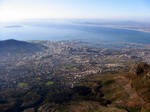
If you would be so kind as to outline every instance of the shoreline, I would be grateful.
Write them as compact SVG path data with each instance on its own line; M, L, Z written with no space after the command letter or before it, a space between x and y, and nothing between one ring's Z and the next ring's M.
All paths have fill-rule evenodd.
M99 27L103 27L110 28L121 29L130 30L143 32L148 33L150 33L150 31L146 31L141 29L135 29L129 28L119 27L107 26L96 26Z
M83 24L78 24L78 25L91 26L99 27L110 28L121 29L130 30L137 31L141 32L150 33L150 31L146 31L141 29L137 29L127 28L121 27L109 26L101 25L97 25Z

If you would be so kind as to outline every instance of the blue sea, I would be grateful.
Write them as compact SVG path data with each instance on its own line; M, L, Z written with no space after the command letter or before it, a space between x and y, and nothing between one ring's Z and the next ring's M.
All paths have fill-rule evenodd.
M93 43L97 43L106 41L113 42L122 42L131 43L146 44L150 44L150 33L149 33L138 31L123 29L111 28L92 26L79 25L69 22L55 21L36 21L32 20L30 21L26 21L10 23L0 24L0 40L13 39L28 41L29 40L44 40L55 41L74 40L78 40Z

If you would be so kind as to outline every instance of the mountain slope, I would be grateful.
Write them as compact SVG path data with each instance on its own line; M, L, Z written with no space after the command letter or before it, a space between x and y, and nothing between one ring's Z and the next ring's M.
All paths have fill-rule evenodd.
M10 90L6 90L1 93L0 96L1 100L0 111L9 112L19 109L17 110L21 110L17 112L24 110L24 112L48 112L46 111L53 112L108 112L150 112L150 105L149 101L150 97L150 74L149 76L150 70L150 65L149 65L145 63L141 63L132 67L130 71L128 72L124 72L121 74L112 74L110 73L101 75L99 74L95 76L94 75L86 78L81 84L72 88L60 88L57 84L52 86L48 86L44 84L38 87L38 85L35 87L25 92L20 89L19 91Z
M115 105L114 106L119 108L124 109L130 112L149 112L150 110L150 70L150 65L149 65L145 63L140 63L131 68L131 69L128 73L118 74L105 74L101 76L94 76L88 79L84 85L85 85L93 89L97 87L96 83L94 82L101 81L102 86L101 91L104 95L104 98L111 101L111 105Z
M35 52L43 50L44 46L43 46L39 44L30 43L22 41L15 40L13 39L8 39L10 40L0 41L0 53L14 53L23 52L27 53L31 52Z
M144 108L148 108L150 112L150 65L149 65L145 63L141 63L133 67L133 69L132 69L130 74L126 76L132 81L132 87L137 93L147 104L148 105Z
M88 77L87 78L86 80L81 83L81 86L87 87L91 89L93 96L93 97L90 96L85 100L72 101L67 105L55 108L51 108L50 104L46 104L41 106L38 111L43 111L47 108L56 110L59 112L63 112L61 111L68 112L150 112L150 106L149 102L150 96L150 79L150 74L149 76L150 70L149 65L145 63L140 63L131 68L132 69L128 72L123 72L123 74L106 74ZM105 101L110 101L110 102L105 105L104 104Z

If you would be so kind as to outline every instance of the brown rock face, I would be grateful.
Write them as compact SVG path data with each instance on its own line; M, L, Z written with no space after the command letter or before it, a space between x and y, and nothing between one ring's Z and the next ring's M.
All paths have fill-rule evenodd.
M148 64L144 63L140 63L137 68L136 73L138 75L143 74L147 74L150 69L150 66Z
M145 75L150 72L150 65L147 64L147 63L141 62L143 63L140 63L134 66L131 70L131 72L138 76L141 75Z
M135 68L131 69L131 74L129 75L129 79L130 78L132 82L132 86L136 91L140 97L141 97L148 103L150 103L150 65L146 64L148 63L143 63L143 62L133 67Z

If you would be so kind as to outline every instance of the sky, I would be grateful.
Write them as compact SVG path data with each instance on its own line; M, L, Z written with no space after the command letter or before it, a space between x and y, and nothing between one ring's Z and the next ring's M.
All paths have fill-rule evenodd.
M24 19L44 18L55 18L59 19L72 18L78 19L82 18L101 19L118 19L137 20L146 20L150 19L150 0L0 0L0 21L10 21Z

